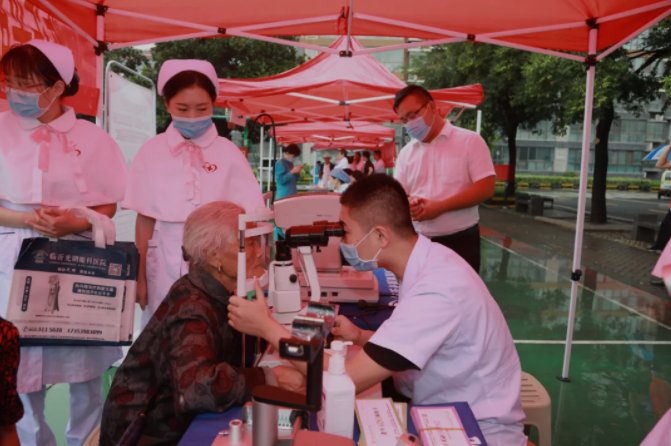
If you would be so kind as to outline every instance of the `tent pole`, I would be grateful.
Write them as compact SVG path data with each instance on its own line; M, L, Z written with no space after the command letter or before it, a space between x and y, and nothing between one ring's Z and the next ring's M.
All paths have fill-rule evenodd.
M85 31L60 10L54 6L47 0L39 0L39 3L43 5L47 9L57 18L59 19L69 26L78 34L95 46L99 43L94 39Z
M265 175L265 171L266 167L264 161L265 160L264 155L264 128L262 125L260 128L259 157L260 159L259 172L259 182L263 190L263 186Z
M352 29L351 31L352 23L354 3L354 0L349 0L349 8L347 22L347 41L346 50L351 56L352 50L351 41Z
M577 302L577 295L579 283L582 273L580 269L583 240L586 198L591 140L591 132L596 64L596 51L598 30L595 26L590 29L589 36L589 55L586 60L588 64L586 76L586 85L581 164L579 192L577 210L575 239L573 261L572 265L570 302L562 373L560 380L569 382L569 371Z
M96 116L96 124L107 131L107 123L106 114L104 110L106 99L105 90L104 69L104 51L96 51L96 88L98 89L99 97L98 106ZM97 12L96 17L96 40L103 43L105 34L105 17L104 12Z
M480 109L477 110L476 121L476 133L479 134L481 133L482 115L482 110Z

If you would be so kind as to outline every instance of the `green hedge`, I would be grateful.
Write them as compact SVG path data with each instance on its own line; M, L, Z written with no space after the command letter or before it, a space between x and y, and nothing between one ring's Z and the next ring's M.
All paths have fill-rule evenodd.
M577 175L557 176L543 176L539 175L517 174L516 179L517 187L527 187L532 189L539 188L578 188L579 184L579 178ZM609 177L607 180L607 188L625 190L629 189L648 191L659 187L659 180L653 180L625 177ZM588 187L592 188L592 177L589 177Z

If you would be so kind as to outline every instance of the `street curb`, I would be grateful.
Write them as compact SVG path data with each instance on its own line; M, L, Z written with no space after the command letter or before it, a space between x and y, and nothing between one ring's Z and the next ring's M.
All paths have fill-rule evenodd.
M627 224L597 224L585 223L584 228L585 231L596 232L623 231L631 231L631 225ZM541 216L537 216L533 218L537 221L554 225L575 231L576 226L575 221L570 221Z

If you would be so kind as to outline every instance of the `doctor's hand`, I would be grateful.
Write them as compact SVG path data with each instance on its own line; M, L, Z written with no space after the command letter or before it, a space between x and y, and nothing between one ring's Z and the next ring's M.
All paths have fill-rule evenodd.
M299 370L293 367L285 366L272 367L272 371L276 378L278 383L278 386L286 390L304 394L306 393L306 378Z
M44 235L54 238L58 238L84 230L81 223L82 219L73 215L69 211L57 208L39 208L34 210L34 214L33 218L26 221L28 226Z
M441 214L441 210L439 208L439 202L436 200L418 197L409 197L411 216L412 220L417 221L429 220L437 217Z
M294 174L299 174L303 169L304 165L296 165L291 169L291 173Z
M331 331L334 337L346 341L350 341L357 346L361 336L361 329L355 325L345 316L340 315L335 318L335 324Z
M256 280L256 300L250 301L245 298L237 296L230 297L228 307L228 315L229 323L233 328L242 333L255 336L264 337L265 330L274 323L272 316L262 289Z

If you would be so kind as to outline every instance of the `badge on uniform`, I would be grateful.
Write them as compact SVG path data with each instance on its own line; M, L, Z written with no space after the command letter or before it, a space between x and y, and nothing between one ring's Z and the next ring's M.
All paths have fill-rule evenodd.
M206 162L203 164L203 168L206 172L211 173L215 172L217 169L218 168L216 164L208 163L210 162Z

